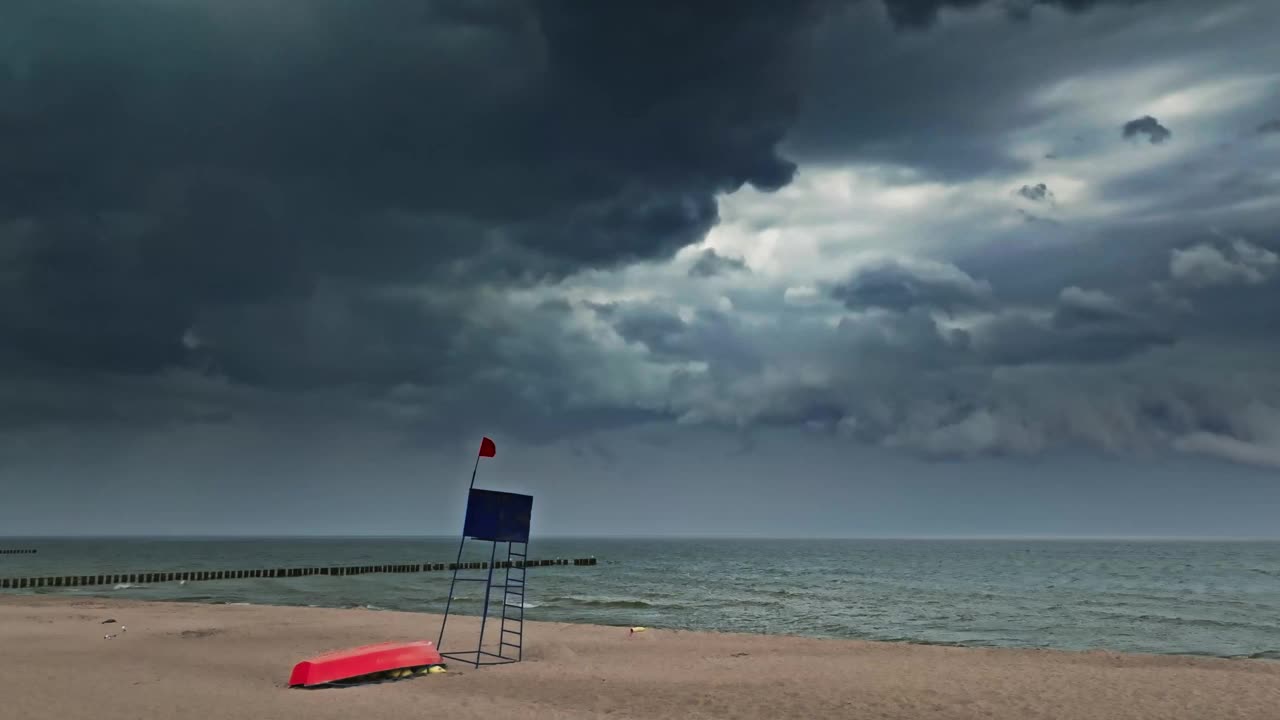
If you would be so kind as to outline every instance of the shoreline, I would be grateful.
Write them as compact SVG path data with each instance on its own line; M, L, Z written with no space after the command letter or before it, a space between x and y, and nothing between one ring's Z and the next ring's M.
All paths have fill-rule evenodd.
M36 595L0 595L0 674L6 685L0 716L109 720L188 717L225 718L255 717L308 720L432 712L451 718L715 718L793 717L1142 719L1151 718L1274 718L1280 701L1280 663L1184 655L976 647L653 628L631 637L626 627L528 621L524 663L477 669L451 661L448 674L353 688L302 691L284 687L293 664L321 652L386 640L436 640L440 615L414 612ZM445 644L448 651L473 648L478 618L451 617Z
M1100 646L1088 648L1070 648L1047 646L1021 647L1017 646L941 641L907 638L888 639L822 634L775 633L743 630L722 630L690 627L664 626L664 630L687 633L701 633L724 635L860 642L929 647L1072 653L1111 653L1136 656L1201 658L1234 661L1256 661L1280 663L1280 650L1267 650L1249 654L1225 655L1193 651L1169 652L1124 650ZM47 598L55 601L73 601L93 598L108 602L185 605L343 610L370 612L402 613L424 617L438 624L442 613L360 605L340 606L326 605L221 601L197 599L151 599L132 597L126 598L114 597L106 590L78 592L74 594L60 594L28 591L0 591L0 608L7 598ZM544 621L525 620L529 623L578 626L597 628L626 629L630 625L623 623L616 625L568 620ZM464 617L472 617L455 610L454 615Z

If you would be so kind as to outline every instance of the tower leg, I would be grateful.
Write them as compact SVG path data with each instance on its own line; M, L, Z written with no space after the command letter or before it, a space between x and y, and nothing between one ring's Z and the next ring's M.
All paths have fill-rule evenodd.
M457 576L461 563L461 558L466 538L465 534L461 539L458 547L457 558L454 564L450 588L447 599L445 611L436 646L438 652L443 650L443 638L450 612L451 602L454 595L457 580Z
M485 587L484 605L482 611L480 632L476 654L476 665L478 668L483 648L484 636L490 605L494 563L496 559L496 551L497 541L491 541L491 559L488 565L488 572Z

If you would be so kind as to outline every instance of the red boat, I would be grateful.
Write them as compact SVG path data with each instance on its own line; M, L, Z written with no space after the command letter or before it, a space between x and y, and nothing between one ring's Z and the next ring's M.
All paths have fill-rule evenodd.
M373 676L393 670L412 669L424 671L431 666L443 664L441 656L431 641L386 642L326 653L298 663L293 669L289 682L290 687L308 687Z

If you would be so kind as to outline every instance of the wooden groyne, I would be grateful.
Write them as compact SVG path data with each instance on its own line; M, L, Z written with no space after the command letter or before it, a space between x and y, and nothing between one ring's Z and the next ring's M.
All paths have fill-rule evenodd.
M0 555L25 554L36 554L38 550L34 549L0 549Z
M489 562L466 562L462 563L429 563L236 570L212 570L86 575L0 578L0 589L14 589L52 587L68 587L123 584L138 584L270 578L293 578L317 575L346 576L380 573L413 573L464 570L488 570ZM494 568L529 568L555 566L595 566L597 562L595 558L566 559L494 562Z

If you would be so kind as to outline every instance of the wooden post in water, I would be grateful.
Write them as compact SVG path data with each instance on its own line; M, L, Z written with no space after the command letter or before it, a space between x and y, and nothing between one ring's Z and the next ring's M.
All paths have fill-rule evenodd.
M126 573L80 576L57 576L0 578L0 589L13 589L131 584L147 584L165 582L184 582L255 578L294 578L314 575L347 576L375 573L407 573L466 570L517 569L556 566L594 566L599 563L595 557L583 558L566 558L439 563L392 564L378 565L254 569L246 570L211 570ZM12 550L0 551L13 554Z

